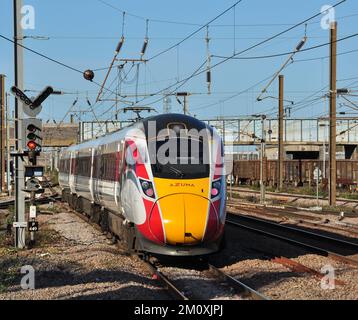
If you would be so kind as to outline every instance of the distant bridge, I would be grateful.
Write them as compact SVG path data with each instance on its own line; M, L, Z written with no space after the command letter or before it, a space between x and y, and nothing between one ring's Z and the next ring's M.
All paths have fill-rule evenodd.
M262 133L262 121L258 118L229 118L225 119L207 119L203 121L216 128L223 139L226 145L240 146L255 145L259 145ZM329 138L329 120L306 118L298 119L284 119L284 141L286 145L319 145L328 144ZM133 123L129 121L118 121L94 122L81 122L79 126L80 140L82 141L89 140L102 135L125 127ZM358 145L358 118L337 118L337 145ZM268 145L274 145L278 144L278 119L267 119L265 125L267 133L270 129L271 134L267 134L266 141Z
M89 121L89 122L54 124L44 124L43 129L43 147L65 147L83 141L92 139L125 127L131 125L133 121ZM227 146L238 146L259 145L262 132L262 124L261 119L255 118L228 118L226 119L207 119L203 121L216 128ZM287 146L305 145L318 146L329 143L329 124L328 120L314 119L307 119L284 119L284 141ZM337 118L337 145L358 145L358 118ZM277 145L278 141L278 119L266 119L266 131L271 130L271 134L267 134L266 139L268 145ZM12 143L13 141L13 129L11 131Z

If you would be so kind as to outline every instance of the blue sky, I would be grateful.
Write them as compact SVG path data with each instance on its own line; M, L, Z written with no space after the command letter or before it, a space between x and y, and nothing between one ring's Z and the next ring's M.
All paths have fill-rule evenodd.
M126 40L120 58L138 58L146 31L145 19L149 19L149 46L145 57L150 57L176 43L198 28L195 24L204 24L236 2L226 0L216 1L208 0L182 1L146 0L103 0L119 10L111 7L98 0L27 0L23 3L35 7L36 17L35 30L25 30L25 36L47 36L49 40L26 39L24 44L29 47L80 70L93 69L109 66L118 40L122 34L122 10L127 12L124 31ZM253 85L274 73L285 60L286 56L268 59L254 60L230 60L212 70L212 95L207 95L205 73L189 81L179 90L195 93L189 99L190 113L203 119L219 116L241 116L266 111L274 117L277 101L272 99L256 102L256 97L268 81L248 90ZM210 26L210 54L227 56L244 49L320 11L323 5L337 3L324 0L283 1L243 0L235 9L230 11ZM181 45L140 67L138 94L155 93L190 75L206 58L205 35L207 30L203 30ZM25 51L25 89L40 90L48 84L69 93L79 92L78 108L89 108L85 99L87 95L93 104L99 87L84 80L80 74L64 68ZM329 60L323 58L318 60L295 62L285 69L285 99L297 102L313 100L323 95L327 91L317 92L328 84L329 72ZM280 37L246 53L242 56L261 56L291 51L304 36L305 28L301 26ZM348 0L336 9L338 24L338 37L341 38L358 32L358 1ZM358 83L357 51L338 57L338 80L349 79L338 83L339 87L349 86L357 91ZM76 97L75 95L52 96L44 105L43 118L61 120ZM7 75L7 87L13 84L13 45L0 38L0 73ZM307 26L307 48L329 41L329 31L321 29L319 17ZM0 0L0 34L12 38L12 0ZM293 106L292 117L311 117L323 114L325 109L324 100L318 100L310 104L299 104ZM113 118L112 102L106 102L95 106L96 118L107 120ZM328 46L296 55L295 60L327 57L330 50ZM343 53L358 49L357 37L338 43L338 52ZM136 81L122 82L121 94L134 94L136 90ZM152 104L162 96L144 99L141 105L149 105L161 112L163 108L162 100ZM124 70L129 73L127 80L133 80L136 68L127 63ZM98 71L95 75L96 82L102 82L106 72ZM277 96L278 84L276 80L270 89L270 95ZM172 98L172 112L181 111L181 106ZM107 87L116 76L116 68L108 79ZM182 22L188 24L166 23L155 20ZM83 119L93 119L93 114L87 114ZM212 64L219 62L219 58L213 58ZM121 120L131 116L120 114ZM228 99L241 91L236 97Z

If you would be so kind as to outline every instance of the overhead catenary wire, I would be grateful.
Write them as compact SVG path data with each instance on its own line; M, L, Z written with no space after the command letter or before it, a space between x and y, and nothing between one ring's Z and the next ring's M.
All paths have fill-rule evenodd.
M127 15L137 19L144 20L150 20L151 22L167 24L185 25L190 26L205 26L205 25L198 23L183 21L179 21L163 19L151 18L146 17L131 13L127 11L123 10L116 6L103 0L96 0L99 2L108 7L112 8L112 9L121 13L126 12ZM286 23L265 23L239 24L212 24L212 27L234 27L232 26L239 27L265 27L272 26L270 27L285 26L291 26L294 24ZM337 19L343 19L352 18L358 16L358 13L353 13L353 14L342 16L337 17ZM320 21L316 21L307 24L315 24L320 23Z
M41 57L45 59L55 63L61 66L78 73L83 74L83 71L64 63L58 60L52 58L35 50L32 49L17 42L17 45L28 51ZM0 38L1 38L14 44L15 44L15 41L1 34L0 33Z
M321 15L321 13L319 13L297 24L290 27L285 30L254 45L244 50L234 54L233 56L229 57L211 67L213 68L223 63L232 58L259 46L271 40L276 38L285 33L286 33L299 26L306 23L311 20ZM72 70L78 72L82 74L82 71L67 65L56 60L48 57L38 52L27 47L23 46L25 49L29 50L34 53L42 56L42 57L59 64ZM238 1L232 6L206 24L201 28L195 31L190 35L177 44L177 45L183 42L188 38L200 31L204 27L208 25L213 21L214 21L241 2L242 1ZM343 3L347 0L343 0L332 6L334 8ZM158 54L163 54L164 52L170 50L173 46L165 50ZM14 41L1 35L0 36L9 41L13 42ZM192 75L192 77L197 76L203 72L199 72ZM180 82L186 82L190 79L184 79ZM180 83L179 82L171 86L172 87ZM153 55L152 59L155 57ZM18 44L21 46L23 45Z
M274 75L273 77L261 92L259 96L257 97L257 101L261 101L263 100L262 96L267 92L267 90L271 85L274 81L279 75L288 65L292 60L294 56L295 55L299 52L305 44L307 40L306 34L303 39L300 42L295 48L295 49L286 60L279 69Z
M321 15L321 11L320 13L315 14L308 18L286 29L269 37L264 40L257 43L230 56L211 66L211 70L219 66L235 57L247 52L262 45L298 27L305 24L311 20ZM205 70L203 71L198 71L193 73L190 77L183 79L180 81L178 81L169 87L158 92L157 94L159 94L163 92L163 90L167 90L181 83L186 82L195 77L202 74ZM332 8L335 8L340 5L347 1L348 0L341 0L341 1L332 6ZM144 98L138 102L142 102L148 98Z
M285 56L291 54L296 53L296 51L288 51L290 52L278 53L280 54L264 55L260 56L240 57L234 57L231 59L236 60L252 60L265 59L278 57ZM300 50L301 53L317 49L331 44L331 42L327 42L327 43L320 44L318 45L303 49ZM353 38L358 36L358 33L355 33L348 36L341 38L336 41L337 43L343 41ZM225 56L217 55L212 55L215 58L226 59L229 57ZM341 55L353 52L357 52L358 50L353 50L345 53L341 53ZM294 60L295 63L299 60ZM316 58L317 60L322 58Z
M43 57L52 61L58 63L62 65L70 68L75 71L82 73L82 71L67 65L55 60L55 59L50 58L44 55L42 55ZM178 84L187 82L187 81L191 79L190 78L184 79L183 80L169 87L172 87ZM199 73L195 72L193 76L195 76L201 74L202 72ZM32 51L37 54L39 53L31 49L29 50ZM342 1L338 4L345 2L346 0ZM235 55L241 54L239 53L235 53ZM339 4L334 5L336 6ZM217 63L216 67L218 65ZM12 39L7 39L10 40ZM115 94L114 92L113 94Z
M154 104L160 101L164 98L171 95L179 89L190 79L191 79L191 76L203 68L207 62L206 58L200 65L192 74L192 75L182 80L177 83L178 85L176 88L162 97L158 99L153 102L150 103L153 104ZM173 87L173 85L170 86L159 91L148 96L153 97L163 93ZM138 104L147 98L143 98L142 100L137 101ZM104 112L103 116L105 114ZM105 120L108 121L110 120Z
M83 75L83 71L82 71L79 69L69 65L56 59L50 57L46 55L17 42L17 46L19 46L28 51L43 58L56 64L63 67L80 74ZM12 43L15 44L15 41L1 34L0 33L0 38ZM102 85L96 82L97 81L91 80L93 81L89 81L93 84L100 87Z
M195 108L192 110L198 110L208 108L230 100L246 92L248 90L244 90L226 99L221 100L218 102L213 103L209 105L204 106L204 107ZM304 49L303 49L299 52L307 51L319 48L319 47L330 44L328 43L323 45L323 44L316 46ZM358 34L354 34L340 39L336 41L343 41L349 39L353 37L358 36ZM293 50L292 52L280 54L274 56L281 56L286 55L290 53L293 53ZM271 56L265 56L265 58L268 57L273 57ZM300 102L297 104L301 103L303 102ZM352 79L351 77L349 80Z
M266 81L270 79L273 75L272 73L271 75L250 86L250 87L239 92L227 98L223 99L222 99L218 102L217 102L207 105L194 108L191 109L194 111L201 110L209 108L228 101L249 91Z
M218 15L212 19L204 25L200 27L196 30L191 33L187 36L175 44L169 47L150 57L148 60L149 61L153 60L179 46L184 42L192 37L198 33L212 23L224 15L233 8L234 8L244 0L239 0L227 9L222 12Z

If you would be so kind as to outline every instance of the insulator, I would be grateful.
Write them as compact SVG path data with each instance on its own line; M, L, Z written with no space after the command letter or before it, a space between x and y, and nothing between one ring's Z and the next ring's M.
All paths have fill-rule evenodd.
M211 83L211 71L207 71L207 83Z
M141 52L142 57L145 53L148 45L148 41L149 41L147 37L144 41L144 42Z
M300 51L304 45L306 41L306 39L302 39L300 43L297 45L296 50L296 51Z
M116 53L119 53L123 45L125 40L124 36L122 36L118 44L116 49Z
M87 99L87 104L90 106L92 106L91 103L87 97L86 101Z

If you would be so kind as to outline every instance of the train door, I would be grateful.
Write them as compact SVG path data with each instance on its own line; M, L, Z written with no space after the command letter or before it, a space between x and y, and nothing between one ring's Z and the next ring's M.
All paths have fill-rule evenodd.
M119 197L120 193L119 184L119 169L120 151L120 143L118 143L116 150L116 157L115 174L114 187L115 203L118 208L119 202Z
M91 165L89 183L89 188L92 202L96 202L95 196L95 192L94 175L94 166L95 152L95 148L93 148L90 150L91 158Z
M71 193L75 193L75 181L76 163L75 159L76 155L76 152L74 151L72 152L70 152L70 164L69 181L69 185L71 192Z
M116 203L117 207L121 208L121 200L122 180L123 171L124 151L124 141L121 141L118 145L118 151L116 157L116 176L115 180L116 188Z
M100 171L101 163L100 150L99 148L97 149L93 149L93 173L92 177L93 193L93 198L95 202L95 203L99 204L100 202L100 195L99 197L100 189Z

